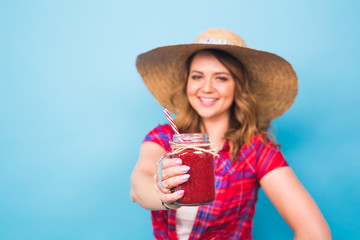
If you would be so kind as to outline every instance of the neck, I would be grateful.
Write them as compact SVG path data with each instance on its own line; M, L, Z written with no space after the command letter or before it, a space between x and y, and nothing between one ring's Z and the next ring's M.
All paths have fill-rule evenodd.
M209 137L210 143L218 145L219 145L221 148L225 141L224 137L226 132L228 131L229 125L229 120L230 116L226 116L221 119L214 120L210 119L202 119L203 127L204 127L203 131L207 133Z

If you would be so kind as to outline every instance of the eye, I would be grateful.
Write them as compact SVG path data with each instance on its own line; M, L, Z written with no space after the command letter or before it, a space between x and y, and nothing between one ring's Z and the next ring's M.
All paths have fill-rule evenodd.
M196 80L198 80L202 78L202 76L200 75L191 75L191 79Z
M226 81L229 79L226 77L220 76L216 78L218 80L224 82L222 81Z

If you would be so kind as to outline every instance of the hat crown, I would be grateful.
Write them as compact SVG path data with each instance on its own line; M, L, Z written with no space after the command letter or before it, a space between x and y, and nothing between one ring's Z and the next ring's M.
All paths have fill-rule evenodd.
M227 44L234 45L242 47L246 47L246 44L244 40L238 35L231 31L224 29L209 29L199 34L195 40L194 43L199 43L220 44Z

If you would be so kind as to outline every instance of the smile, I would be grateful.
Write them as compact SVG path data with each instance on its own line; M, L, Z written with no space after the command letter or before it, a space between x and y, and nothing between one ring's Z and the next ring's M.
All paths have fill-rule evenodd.
M201 103L208 106L211 105L212 105L219 99L215 98L209 98L199 97Z

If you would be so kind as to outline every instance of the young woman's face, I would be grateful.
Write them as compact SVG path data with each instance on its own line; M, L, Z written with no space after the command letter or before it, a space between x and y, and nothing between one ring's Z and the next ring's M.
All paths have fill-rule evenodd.
M196 54L191 62L187 86L187 96L191 105L198 114L204 119L214 119L224 117L228 117L230 113L230 108L233 102L235 87L235 81L228 69L218 61L216 57L209 52L204 51Z

